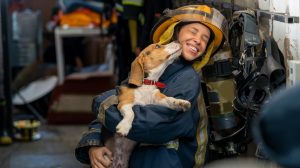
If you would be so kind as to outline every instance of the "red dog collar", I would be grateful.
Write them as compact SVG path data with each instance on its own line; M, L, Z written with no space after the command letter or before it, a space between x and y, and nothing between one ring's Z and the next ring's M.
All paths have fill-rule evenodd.
M148 85L155 85L159 88L164 88L167 86L165 84L160 82L146 79L144 79L143 84Z

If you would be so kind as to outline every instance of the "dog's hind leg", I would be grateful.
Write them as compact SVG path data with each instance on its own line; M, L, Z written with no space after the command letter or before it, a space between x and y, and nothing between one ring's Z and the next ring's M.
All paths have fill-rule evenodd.
M132 124L134 117L134 111L132 110L133 104L123 104L119 109L120 113L122 114L123 118L117 126L116 128L116 132L123 136L126 136L129 132L132 126Z
M113 138L114 138L114 149L112 165L108 168L128 168L128 165L131 154L137 142L134 141L122 136L115 134Z

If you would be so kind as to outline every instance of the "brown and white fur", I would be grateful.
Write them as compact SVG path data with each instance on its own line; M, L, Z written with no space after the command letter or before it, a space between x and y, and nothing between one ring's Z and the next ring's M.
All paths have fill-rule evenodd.
M131 108L135 105L142 105L153 104L165 106L175 110L175 109L185 111L189 109L191 105L189 101L173 98L175 97L169 97L160 92L160 90L154 85L147 85L143 84L143 80L146 79L155 81L159 81L158 80L168 66L170 64L174 62L181 54L181 46L178 42L173 42L166 45L152 44L145 48L140 54L134 61L131 66L131 70L128 83L129 85L120 87L120 93L118 97L119 102L117 107L123 117L123 118L118 124L116 128L116 132L120 135L114 135L114 142L106 142L114 145L113 150L114 157L112 165L113 168L120 167L124 168L128 167L128 162L130 154L136 144L137 143L124 137L128 134L132 126L132 123L134 119L134 112ZM136 87L129 87L133 85Z

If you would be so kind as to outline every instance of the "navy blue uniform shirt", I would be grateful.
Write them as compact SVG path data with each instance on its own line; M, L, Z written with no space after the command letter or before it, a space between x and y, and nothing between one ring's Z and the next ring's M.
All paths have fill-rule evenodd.
M154 167L173 168L178 168L182 167L187 168L203 166L207 142L207 118L205 110L199 110L200 102L201 87L199 74L194 70L190 62L180 59L169 66L161 77L159 81L164 83L168 86L160 91L166 95L187 100L191 102L191 108L185 112L173 110L166 107L155 105L148 105L144 106L136 105L133 107L135 114L133 125L127 137L140 143L132 153L129 165L130 168L150 168ZM105 121L95 120L91 123L88 132L84 134L75 151L75 154L78 160L84 163L89 163L88 150L90 146L101 146L101 127L105 126L109 131L114 132L117 124L121 121L122 117L116 105L112 105L105 110L101 110L101 103L107 98L116 93L114 89L103 93L95 98L92 105L93 112L99 115L99 110Z

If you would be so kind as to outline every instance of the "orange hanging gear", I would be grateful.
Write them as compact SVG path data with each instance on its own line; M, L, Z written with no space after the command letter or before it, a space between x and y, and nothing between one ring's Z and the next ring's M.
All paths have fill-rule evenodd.
M101 15L92 11L88 9L82 8L81 8L67 14L63 14L61 11L59 14L59 21L61 26L80 27L87 27L91 26L95 27L100 25L101 21Z

